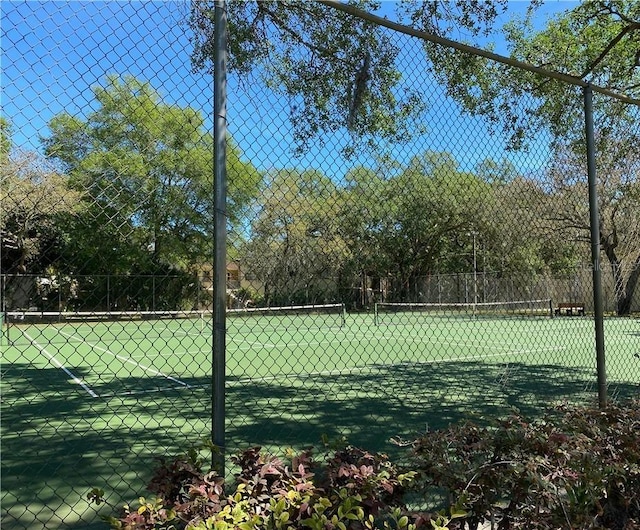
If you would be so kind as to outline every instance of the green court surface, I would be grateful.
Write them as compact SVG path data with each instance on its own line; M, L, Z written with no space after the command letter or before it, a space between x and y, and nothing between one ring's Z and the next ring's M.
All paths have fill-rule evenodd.
M535 316L500 318L421 315L398 312L377 320L373 314L334 313L299 316L228 315L226 344L226 400L228 452L258 444L271 448L316 446L322 437L346 436L350 442L374 450L394 451L388 439L393 436L407 437L463 419L489 420L516 408L531 416L559 402L593 403L597 396L594 325L590 318ZM2 427L6 528L29 528L29 503L44 503L53 518L78 519L77 528L89 528L84 522L95 510L83 497L91 487L99 486L114 492L114 502L138 497L157 454L174 453L211 435L212 328L210 314L184 318L14 323L2 331ZM631 318L605 320L607 367L610 394L623 397L638 394L640 379L640 320Z
M501 318L393 313L376 322L371 314L336 314L227 318L227 377L230 384L295 378L320 377L384 370L415 365L416 369L455 362L469 369L469 363L547 365L590 367L595 361L594 325L592 319L573 317L548 318L543 316ZM91 398L106 398L146 392L151 386L158 390L176 390L192 388L211 375L212 355L212 327L210 314L202 313L192 318L107 321L74 321L13 324L4 330L4 362L6 366L27 362L34 368L57 367L68 381L68 391L84 393ZM606 320L606 334L609 376L614 380L637 380L640 364L623 358L640 350L640 323L636 318Z

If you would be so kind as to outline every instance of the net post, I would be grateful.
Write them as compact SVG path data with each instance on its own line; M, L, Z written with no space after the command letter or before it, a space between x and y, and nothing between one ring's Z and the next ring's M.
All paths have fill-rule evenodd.
M378 302L375 302L374 305L374 325L378 326L379 325L378 308Z

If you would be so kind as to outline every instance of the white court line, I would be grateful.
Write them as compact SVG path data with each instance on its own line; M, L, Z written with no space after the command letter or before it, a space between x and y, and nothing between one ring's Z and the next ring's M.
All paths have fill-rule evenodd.
M154 352L154 356L164 358L179 357L183 357L193 355L201 354L205 353L201 348L196 350L178 350L171 352L166 353L159 351ZM147 355L142 354L140 355L131 355L130 358L133 359L139 359L146 358ZM211 351L207 350L206 353L211 353Z
M434 343L450 345L470 346L485 347L495 349L506 346L511 346L511 342L501 341L493 341L473 340L469 341L447 340L442 340L441 335L434 335L418 337L408 337L404 334L374 333L373 338L383 338L391 340L403 340L406 342L417 343L415 342L426 343ZM355 335L365 337L369 337L370 335L356 333Z
M228 344L233 344L238 346L237 350L244 351L251 351L258 348L269 349L286 347L291 348L317 346L329 346L335 344L339 344L359 342L363 338L370 342L375 339L380 339L395 340L404 339L403 342L414 344L436 344L460 346L472 346L487 349L500 349L506 346L511 346L512 344L508 342L466 341L442 340L438 337L407 337L382 333L366 334L361 332L355 333L350 337L346 337L332 340L299 342L284 342L280 344L256 341L250 341L233 337L229 337ZM555 351L563 348L558 347L545 347L520 351L530 353L541 351ZM83 341L87 344L94 345L99 343L91 341ZM174 356L174 352L165 356Z
M258 341L250 341L242 339L237 339L234 337L229 337L229 342L243 344L254 345L262 347L278 347L278 345L276 344L269 343L265 343Z
M90 396L94 398L98 398L100 396L95 392L81 379L74 374L68 369L42 346L26 332L24 334L40 351L48 357L51 362L55 364L58 368L62 369L75 383L81 386Z
M105 352L126 363L132 364L141 369L154 375L162 377L174 382L182 386L189 388L189 384L152 368L136 362L129 357L125 357L115 353L105 348L100 347L96 345L92 345L93 348ZM60 331L61 334L73 340L80 342L85 342L83 339L62 331Z

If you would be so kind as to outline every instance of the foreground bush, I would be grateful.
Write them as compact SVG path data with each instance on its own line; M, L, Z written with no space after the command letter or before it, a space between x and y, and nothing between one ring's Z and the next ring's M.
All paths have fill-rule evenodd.
M132 530L166 529L221 530L232 529L247 530L308 528L318 530L362 530L380 528L391 530L477 530L482 524L498 529L640 530L640 402L634 401L625 406L613 405L605 410L561 407L539 421L531 422L516 414L490 428L465 424L426 434L407 445L409 469L403 472L385 456L349 446L315 460L309 451L286 460L262 453L259 448L249 449L234 459L240 470L233 485L227 485L213 472L205 473L196 451L172 461L162 460L149 486L152 499L140 498L136 506L125 506L123 515L107 519L113 528ZM102 490L94 490L89 497L98 504L104 501Z
M542 420L531 423L516 415L500 422L498 428L489 429L467 424L427 434L414 442L411 462L418 473L423 496L428 499L431 491L444 491L451 502L456 501L462 505L467 513L466 518L451 522L450 527L476 529L480 523L490 522L493 529L602 529L623 530L640 529L640 403L636 401L624 406L612 405L606 409L560 408Z
M195 452L173 461L162 461L148 488L155 496L151 501L141 497L136 507L125 506L122 517L107 519L113 528L132 530L167 529L221 530L235 528L246 530L261 528L280 529L292 528L329 529L392 527L401 530L409 528L409 520L401 512L403 494L412 477L412 473L401 474L385 455L369 453L351 446L325 457L323 462L315 462L309 452L294 456L287 465L279 458L260 452L260 448L249 449L234 460L240 470L231 492L227 495L222 479L213 472L203 473L202 464ZM89 495L97 504L104 500L102 491L95 490Z

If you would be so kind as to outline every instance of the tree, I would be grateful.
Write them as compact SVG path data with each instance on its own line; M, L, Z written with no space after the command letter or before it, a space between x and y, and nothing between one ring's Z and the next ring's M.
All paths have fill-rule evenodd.
M598 184L599 240L601 248L608 261L613 279L616 310L619 315L630 314L632 301L640 276L640 149L636 146L630 151L625 137L616 142L611 141L605 151L601 151L597 159L597 171L600 176ZM584 157L569 146L557 150L550 175L555 197L553 207L547 215L560 228L567 238L581 238L588 242L590 227L588 205L588 187Z
M340 212L339 223L341 232L347 240L350 248L348 267L356 278L363 273L380 276L390 268L387 259L380 251L377 241L378 234L381 229L381 220L385 215L384 195L386 186L385 172L382 166L372 169L358 166L349 171L345 178L345 185L340 194Z
M507 37L512 43L512 56L521 60L572 76L630 97L640 98L640 4L621 0L606 0L583 3L554 20L550 21L542 31L534 31L529 20L509 25L507 29ZM575 88L563 83L557 83L528 77L525 87L537 98L539 105L535 112L531 114L541 124L550 128L555 138L581 142L584 118L582 99ZM607 142L608 133L625 128L634 121L637 111L634 107L611 98L602 97L597 99L595 108L597 125L603 142ZM636 143L640 133L637 129L631 132L634 136ZM519 75L521 83L525 76Z
M479 178L488 183L494 185L502 185L510 183L519 176L519 174L515 166L509 161L505 159L498 161L488 158L476 165L475 172Z
M6 163L11 149L11 126L10 122L3 117L0 117L0 163Z
M578 157L586 161L583 96L579 87L473 56L448 50L426 43L425 48L433 64L433 72L466 111L486 118L509 135L509 146L514 149L526 147L534 132L543 129L550 132L557 158L552 177L562 198L568 201L567 205L558 204L559 214L550 215L557 223L549 228L551 233L562 232L577 244L584 239L588 226L586 212L575 213L576 197L586 202L586 194L576 195L585 186L567 186L558 175L567 169L574 180L577 176ZM534 30L531 17L508 24L505 33L513 58L586 81L626 96L640 99L640 3L620 0L604 0L583 3L550 21L543 30ZM599 187L602 199L600 244L614 274L617 310L621 314L628 313L639 273L635 252L621 242L636 239L635 224L624 222L620 214L625 209L619 201L628 206L632 204L630 185L638 177L635 171L637 147L640 143L639 108L611 97L596 95L594 101ZM627 210L624 219L636 219L632 211ZM569 166L560 170L558 164ZM624 177L620 171L630 171Z
M73 218L81 213L81 193L68 189L67 179L51 164L38 153L12 147L11 128L8 121L0 119L1 144L0 161L0 281L2 288L0 307L4 310L29 307L33 302L36 275L45 276L53 271L68 235L61 227L65 219Z
M340 127L350 130L355 142L363 138L391 138L419 131L409 119L418 117L425 103L419 94L409 92L407 98L386 103L383 94L400 93L401 81L395 62L398 53L393 41L377 27L320 2L311 4L299 2L243 2L230 4L229 17L231 29L230 60L231 70L243 75L257 70L261 72L271 88L283 90L292 100L293 125L301 150L313 138ZM430 70L466 112L483 117L510 137L507 146L512 149L526 149L529 139L544 129L559 146L568 143L584 148L583 98L578 87L425 41L424 48ZM504 32L513 58L580 79L637 99L640 95L638 40L640 33L640 3L621 0L603 0L582 3L553 20L542 30L533 29L532 16L542 2L532 2L528 17L508 24ZM507 0L481 2L456 1L450 2L409 0L400 3L398 13L406 24L446 38L453 30L470 44L480 44L497 33L495 24L508 7ZM637 127L639 109L615 99L597 96L595 108L599 152L606 148L609 138L621 137L620 132L626 130L630 146L640 144L640 132ZM204 66L213 56L212 2L193 2L191 22L196 40L194 59L196 66ZM374 2L352 2L359 8L374 10L378 7ZM416 102L415 112L398 111L399 102L405 107ZM354 127L354 108L359 125Z
M543 30L534 30L533 17L539 3L533 3L525 19L513 20L505 26L504 34L513 59L582 80L630 97L640 98L640 71L637 54L640 31L640 7L637 2L618 0L605 0L582 3L551 20ZM435 76L470 114L483 116L510 136L509 146L514 149L525 147L532 132L543 128L549 130L553 138L561 140L583 141L584 121L583 98L579 87L473 55L425 42L424 46ZM596 107L597 126L603 131L628 125L635 111L629 105L612 98L599 98ZM425 16L417 18L419 29L434 31L433 24Z
M428 274L436 272L468 270L460 261L467 252L461 252L462 248L469 245L469 232L484 230L486 215L484 209L490 205L490 186L469 172L460 171L456 162L449 153L427 152L420 156L416 156L405 165L390 160L376 170L357 168L348 175L347 185L342 202L341 228L349 247L354 249L351 268L360 267L360 272L377 278L391 278L396 298L405 299L418 288L419 281Z
M640 92L640 8L638 3L612 0L584 3L562 17L549 23L543 31L531 34L527 25L511 26L509 35L514 44L514 54L530 62L540 63L544 57L544 65L638 99ZM623 315L629 313L640 270L637 242L638 210L637 194L638 178L638 147L640 143L639 108L610 98L596 97L595 102L596 150L600 227L600 247L610 265L615 287L616 313ZM581 98L569 87L556 83L538 83L534 93L541 103L535 114L539 122L550 127L556 141L556 160L550 176L565 204L561 205L553 217L567 231L579 234L579 238L586 239L589 230L588 217L578 204L586 204L587 192L585 177L585 150L582 121L583 112Z
M265 303L276 305L294 303L318 303L335 301L336 295L338 272L347 250L337 229L336 220L337 211L336 186L329 178L316 170L302 171L284 169L275 171L269 176L258 214L251 226L250 241L241 249L240 256L247 267L246 271L265 287Z
M363 140L373 146L376 137L398 140L404 139L420 125L418 120L424 107L420 95L402 84L402 76L394 62L398 50L387 34L374 24L353 17L316 2L286 1L249 1L227 3L229 31L229 70L245 76L257 71L267 87L287 96L291 102L290 115L293 133L299 151L303 151L313 142L322 142L325 134L341 129L351 131L354 142L350 152ZM193 62L197 68L212 68L214 49L214 1L192 2L190 23L194 33ZM356 3L363 9L376 9L377 1L363 0Z
M47 156L61 164L75 189L87 191L88 213L76 227L75 266L87 272L114 272L184 270L211 259L213 202L213 138L204 129L204 119L198 111L164 103L150 84L131 77L108 76L104 86L93 88L97 109L84 120L65 113L54 117L49 124L51 135L43 140ZM238 149L231 144L228 155L229 204L227 212L232 226L240 223L244 212L257 193L261 182L261 174L249 163L243 162Z
M82 192L68 189L66 177L58 172L54 166L37 153L19 150L14 150L1 162L0 197L2 212L0 219L0 233L2 237L2 274L43 274L46 268L54 262L59 254L64 236L60 229L60 220L66 216L72 217L80 214L82 210L80 203Z
M227 7L229 30L229 69L243 77L258 72L267 87L285 94L291 101L291 122L299 150L304 150L311 140L320 141L325 133L345 128L351 132L355 144L365 139L373 146L379 137L393 140L404 139L422 131L420 120L426 104L421 93L402 84L403 76L396 64L399 50L389 33L376 25L321 2L285 1L258 1L228 2ZM542 80L534 76L524 85L499 65L425 41L424 47L431 70L469 111L486 115L497 123L504 123L513 135L513 145L520 145L526 130L520 124L522 117L512 113L509 104L485 105L506 89L518 98ZM509 0L489 0L484 2L425 0L404 0L396 3L398 19L407 25L442 37L450 37L452 32L471 44L483 43L497 33L496 24L509 8ZM631 67L637 59L633 39L637 31L637 9L632 2L610 0L605 2L589 2L575 10L578 22L570 34L577 36L592 22L589 16L598 17L596 27L609 17L628 23L622 27L614 21L603 34L611 34L611 40L600 39L591 47L600 52L583 55L591 58L593 68L586 73L605 71L609 66L611 55L605 60L595 60L612 42L618 52L623 45L624 64ZM206 0L191 2L190 25L193 31L194 51L192 58L196 68L212 68L214 52L214 1ZM530 36L523 28L530 29L529 18L523 25L511 25L507 34L512 43L528 42ZM380 2L372 0L354 0L348 3L362 10L375 12L380 9ZM533 0L528 11L532 16L541 4L542 0ZM491 78L507 74L503 84L496 84ZM638 91L637 83L629 83L624 87ZM516 58L528 59L515 50Z

